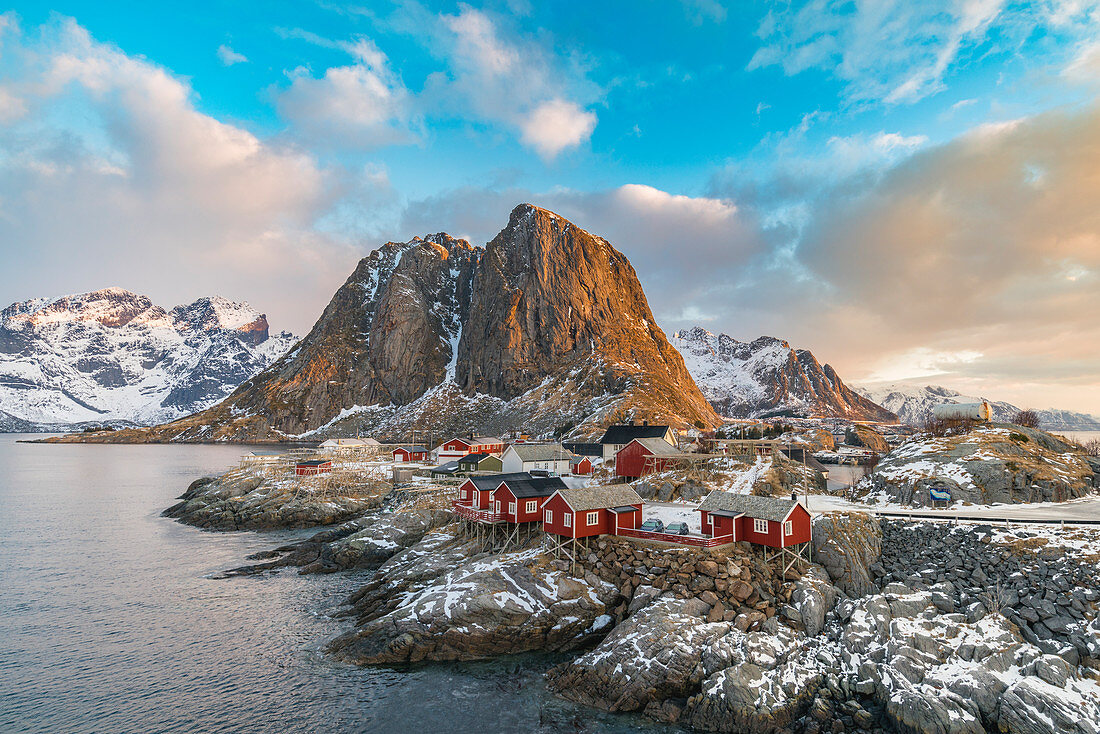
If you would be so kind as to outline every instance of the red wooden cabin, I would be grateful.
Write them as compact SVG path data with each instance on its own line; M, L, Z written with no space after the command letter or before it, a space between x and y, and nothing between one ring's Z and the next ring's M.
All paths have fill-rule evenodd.
M643 499L628 485L613 485L603 487L579 489L559 489L543 505L543 528L547 533L570 538L582 538L615 533L618 528L635 528L641 525Z
M663 471L670 460L683 455L680 451L663 439L657 438L637 438L632 440L615 454L615 476L623 477L630 481L635 480L647 474Z
M586 476L592 474L593 468L591 460L588 456L576 456L571 461L571 474Z
M500 482L492 494L493 510L498 513L502 513L505 521L511 523L523 523L540 521L542 515L541 511L546 499L559 490L567 489L567 485L558 477L538 477L526 479L508 479Z
M394 461L407 462L419 462L428 460L430 451L423 446L406 445L394 449L392 453Z
M317 460L308 460L296 462L295 473L298 476L309 476L332 472L332 461L315 459Z
M436 449L437 459L441 462L452 459L460 459L471 453L486 453L498 456L504 452L506 444L502 439L494 437L469 437L467 438L453 438L443 443Z
M469 478L459 486L457 503L479 509L491 509L491 495L503 481L514 480L529 480L533 477L528 472L474 476Z
M802 504L795 500L734 494L722 491L716 491L709 494L699 506L703 534L712 537L732 536L731 541L744 541L773 548L784 548L811 541L811 516Z

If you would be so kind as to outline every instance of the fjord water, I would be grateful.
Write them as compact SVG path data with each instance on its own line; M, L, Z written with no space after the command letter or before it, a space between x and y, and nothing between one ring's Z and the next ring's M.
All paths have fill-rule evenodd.
M243 448L226 446L115 446L26 444L15 439L36 437L0 434L0 732L61 732L566 731L655 731L638 718L613 716L570 705L545 693L541 674L553 660L527 656L490 663L429 665L403 669L362 669L332 662L322 654L323 642L349 627L350 621L330 617L346 594L367 580L365 573L299 577L293 569L262 576L217 580L208 575L243 563L246 555L307 535L309 531L258 533L205 533L158 516L195 477L220 471L236 463Z

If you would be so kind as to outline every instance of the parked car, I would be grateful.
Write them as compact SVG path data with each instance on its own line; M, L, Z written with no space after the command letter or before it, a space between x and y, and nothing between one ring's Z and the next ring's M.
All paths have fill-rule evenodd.
M687 535L689 531L687 523L683 522L673 522L666 526L664 532L677 535Z
M644 531L655 532L663 532L665 528L664 523L658 519L650 519L643 522L640 529Z

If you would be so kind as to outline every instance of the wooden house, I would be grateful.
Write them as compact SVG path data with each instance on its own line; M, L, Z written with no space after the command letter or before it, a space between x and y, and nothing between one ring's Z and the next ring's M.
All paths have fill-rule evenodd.
M558 490L568 489L563 480L557 477L537 477L529 479L508 479L500 482L498 487L492 493L492 509L497 513L502 514L505 522L512 523L538 522L542 517L542 507L546 500Z
M514 480L527 480L532 479L531 474L525 473L519 473L473 476L468 478L459 486L456 504L460 504L471 508L487 510L491 507L491 494L503 481Z
M635 438L615 454L615 475L632 481L651 473L664 471L669 462L683 455L681 451L661 438Z
M457 460L457 470L460 473L489 472L501 472L503 471L501 458L489 453L480 452L468 454Z
M721 491L714 491L709 494L698 507L701 517L702 534L712 537L731 536L731 541L743 541L778 549L800 545L811 541L811 515L798 500L737 494Z
M430 452L426 447L417 445L405 445L395 448L392 453L393 460L403 462L420 462L428 460Z
M499 456L505 451L505 444L502 439L494 437L483 437L452 438L441 444L435 449L436 459L440 462L451 460L458 460L471 453L487 453Z
M578 539L607 534L614 534L618 528L635 528L641 525L643 499L628 485L611 485L602 487L578 489L560 489L547 499L543 506L543 528L547 533L567 538Z
M600 440L603 449L602 455L605 460L613 459L618 452L633 440L643 438L661 439L675 448L677 441L677 435L675 430L666 425L651 425L644 422L640 424L614 425L608 427Z
M297 462L295 468L295 474L298 476L312 476L331 472L332 468L332 462L328 460L315 459L303 460Z
M501 458L503 472L532 472L537 471L555 475L564 475L570 473L573 454L567 450L560 444L514 444L507 449Z
M591 457L586 455L582 456L574 455L570 462L570 473L574 475L587 476L592 474L593 468Z

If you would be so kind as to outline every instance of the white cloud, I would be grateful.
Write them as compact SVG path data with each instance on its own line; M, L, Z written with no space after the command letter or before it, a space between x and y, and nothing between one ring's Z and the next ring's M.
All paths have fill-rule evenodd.
M529 113L520 123L523 142L531 146L544 158L552 159L565 149L576 146L589 138L597 122L596 115L581 108L575 103L560 99L553 99L540 104Z
M222 64L226 66L231 66L235 64L248 62L248 60L246 56L233 50L231 47L225 44L221 44L217 50L217 55Z
M40 41L4 49L20 56L20 82L33 91L33 113L0 129L0 242L20 243L0 277L0 289L14 297L42 296L122 284L171 303L218 291L235 298L247 298L271 315L274 326L303 329L350 267L350 252L330 237L315 232L315 221L333 205L336 181L304 153L267 144L246 130L219 121L197 110L189 86L160 67L97 41L72 20L57 20L42 28Z
M415 141L411 96L399 77L390 67L387 56L369 39L360 39L343 47L355 60L354 64L328 68L320 78L313 77L307 69L297 69L291 75L292 85L278 95L277 102L280 114L292 124L296 133L313 143L326 146L367 148L396 143L407 143Z
M1005 0L935 0L917 3L900 0L854 4L840 0L811 0L788 10L770 12L758 27L761 45L748 64L749 70L778 65L788 76L819 67L846 84L846 97L855 102L879 101L891 104L915 102L944 88L944 80L952 68L967 61L970 54L983 52L1004 53L1040 28L1060 27L1061 31L1094 38L1098 23L1091 3L1006 4Z

